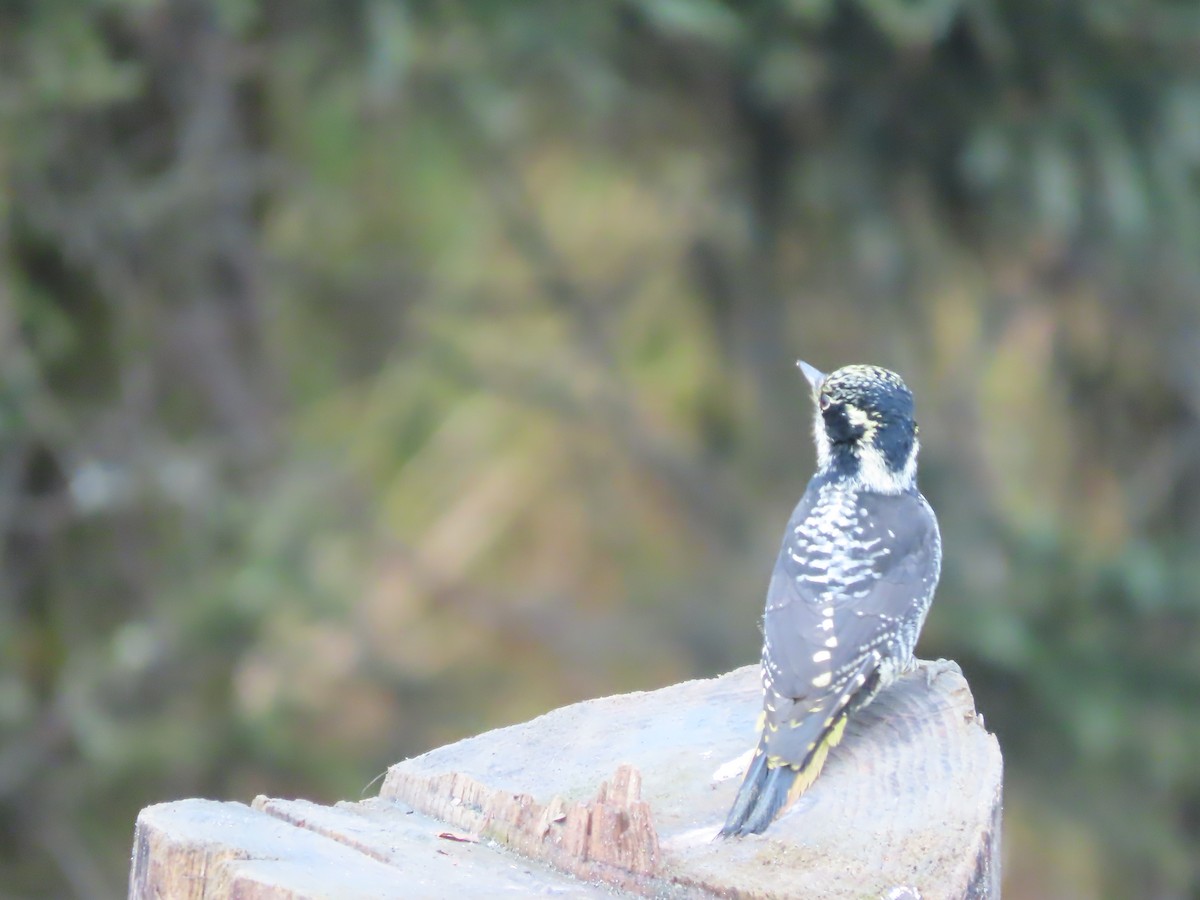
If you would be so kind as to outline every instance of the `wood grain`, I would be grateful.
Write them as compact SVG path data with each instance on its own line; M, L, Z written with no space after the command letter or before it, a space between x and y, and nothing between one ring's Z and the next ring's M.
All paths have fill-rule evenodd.
M585 799L601 775L624 763L642 773L642 795L652 812L662 855L649 894L675 885L738 897L871 897L902 887L916 888L924 899L998 896L1002 760L996 739L986 731L958 665L941 661L921 663L852 721L815 785L762 836L714 841L740 779L740 767L728 765L754 744L760 694L757 667L747 667L716 679L689 682L659 691L601 699L560 709L529 722L459 742L396 765L390 771L380 793L431 811L434 807L414 786L450 771L503 791L571 802ZM536 858L550 858L525 845L513 847Z

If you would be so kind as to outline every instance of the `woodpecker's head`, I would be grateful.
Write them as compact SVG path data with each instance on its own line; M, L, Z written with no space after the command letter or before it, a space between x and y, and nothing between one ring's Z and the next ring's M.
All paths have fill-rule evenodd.
M915 486L918 445L912 393L897 374L881 367L862 365L847 366L826 375L801 360L798 364L812 386L816 409L814 431L819 467L822 472L832 471L857 481L862 488L888 494L900 493Z

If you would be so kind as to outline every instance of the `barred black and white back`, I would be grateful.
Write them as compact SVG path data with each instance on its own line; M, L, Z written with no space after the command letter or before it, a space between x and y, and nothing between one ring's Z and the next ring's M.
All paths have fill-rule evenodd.
M817 777L830 748L840 741L847 719L912 664L915 644L929 608L940 573L941 543L934 512L916 487L917 434L911 394L897 374L872 366L849 366L826 376L801 362L817 402L815 429L819 467L789 521L767 593L762 658L764 705L760 744L720 834L735 835L760 832Z

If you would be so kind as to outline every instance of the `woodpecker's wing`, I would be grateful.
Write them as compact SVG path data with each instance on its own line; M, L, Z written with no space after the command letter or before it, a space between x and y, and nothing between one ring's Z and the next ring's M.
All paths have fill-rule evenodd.
M880 685L881 677L908 663L940 572L940 544L936 520L925 499L915 492L896 495L862 493L848 499L825 494L814 481L793 514L769 587L764 621L763 672L767 753L776 762L801 767L844 711L867 702Z

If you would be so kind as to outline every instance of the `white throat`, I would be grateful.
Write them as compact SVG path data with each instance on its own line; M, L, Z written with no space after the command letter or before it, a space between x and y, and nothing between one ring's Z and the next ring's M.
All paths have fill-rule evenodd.
M915 485L917 457L919 448L918 442L914 438L914 443L903 468L899 471L889 468L883 454L878 448L861 444L855 449L859 462L858 472L853 480L856 485L864 490L883 494L896 495L911 489Z

